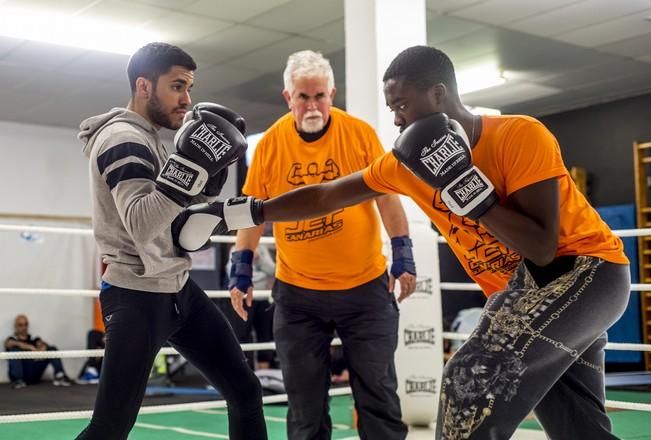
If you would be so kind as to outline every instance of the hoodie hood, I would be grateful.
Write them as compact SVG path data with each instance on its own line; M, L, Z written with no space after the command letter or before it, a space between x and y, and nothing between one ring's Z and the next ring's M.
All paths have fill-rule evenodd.
M158 131L150 123L137 113L125 108L119 108L115 107L106 113L90 117L81 122L80 127L80 131L77 137L82 143L82 153L88 157L90 157L91 148L93 143L91 141L98 132L105 127L118 122L126 122L137 125L146 131L154 134Z

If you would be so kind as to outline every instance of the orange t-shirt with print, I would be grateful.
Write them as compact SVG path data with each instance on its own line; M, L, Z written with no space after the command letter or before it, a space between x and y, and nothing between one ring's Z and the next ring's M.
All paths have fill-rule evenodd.
M578 190L564 165L558 143L553 135L536 119L525 116L482 116L483 127L480 138L472 151L472 161L492 182L499 197L501 205L507 205L508 196L525 187L550 178L558 178L560 193L560 232L557 256L570 255L586 255L598 257L613 263L628 264L628 260L623 251L622 241L614 235L596 211ZM477 222L452 214L442 201L438 190L433 189L410 172L389 151L364 171L363 177L367 185L376 192L404 194L412 198L430 218L444 237L470 277L479 284L485 294L489 295L504 288L522 258L518 253L507 248Z
M374 201L368 201L314 219L290 222L273 223L277 252L276 277L284 282L307 289L324 290L342 290L356 287L378 277L386 271L386 260L382 252L379 217ZM315 142L306 142L298 135L291 112L287 114L266 131L256 148L243 189L244 194L263 199L271 198L305 185L324 183L364 169L385 152L375 132L371 126L339 109L331 108L330 124L325 134Z

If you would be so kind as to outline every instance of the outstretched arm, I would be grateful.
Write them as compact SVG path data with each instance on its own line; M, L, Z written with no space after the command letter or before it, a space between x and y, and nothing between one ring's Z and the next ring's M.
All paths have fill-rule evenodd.
M362 171L328 183L303 187L266 201L249 197L240 197L229 199L225 202L199 205L186 209L188 214L179 228L180 243L186 249L190 249L183 245L183 236L192 237L191 243L204 243L210 235L225 233L226 231L253 228L265 222L291 221L314 218L383 195L369 188L363 180Z
M308 219L324 215L336 210L362 202L383 195L368 187L362 177L361 171L324 184L311 185L294 190L264 202L263 209L264 221L272 222Z

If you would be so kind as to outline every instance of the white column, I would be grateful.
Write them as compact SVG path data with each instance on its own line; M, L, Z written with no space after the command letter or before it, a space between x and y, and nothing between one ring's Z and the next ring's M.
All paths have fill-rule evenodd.
M426 44L426 11L425 0L345 0L346 62L346 108L348 112L370 123L376 130L385 149L390 150L399 130L393 125L393 115L385 105L382 78L387 67L397 54L410 46ZM406 424L425 425L435 420L443 361L442 354L442 321L440 299L439 264L435 236L429 225L429 220L411 199L402 197L409 221L418 275L418 290L400 305L401 311L398 348L396 352L396 366L398 378L398 392L401 399L403 418ZM390 261L391 251L387 244L385 251Z
M398 132L393 123L393 118L385 104L382 79L385 70L396 55L410 46L426 44L426 9L425 0L345 0L346 64L346 107L348 112L365 120L375 127L385 148L390 149Z
M382 78L386 69L395 56L408 47L427 44L426 37L426 9L425 0L345 0L346 66L346 110L353 115L361 118L373 126L376 130L385 150L390 150L399 133L393 122L393 115L386 106L383 90ZM403 197L403 204L410 219L426 221L426 217L413 201Z

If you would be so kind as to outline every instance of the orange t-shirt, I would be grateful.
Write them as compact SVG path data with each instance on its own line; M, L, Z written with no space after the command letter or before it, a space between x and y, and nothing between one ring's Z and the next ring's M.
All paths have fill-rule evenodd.
M480 139L472 151L472 161L492 182L499 197L501 205L507 205L507 196L529 185L552 178L558 178L560 193L560 233L557 256L570 255L590 255L615 263L628 264L621 240L614 235L595 210L578 190L563 163L558 143L553 135L536 119L525 116L482 116L483 127ZM364 171L363 178L369 187L378 192L403 194L412 198L436 225L469 275L487 295L503 289L522 258L518 253L507 248L477 222L452 214L441 200L440 192L432 188L410 172L389 151Z
M372 200L313 219L290 222L273 223L277 251L276 277L284 282L304 288L319 290L341 290L353 288L379 277L386 269L386 260L382 252L379 216ZM364 169L385 152L373 128L366 123L336 108L331 108L330 125L324 136L313 142L306 142L298 135L291 112L280 118L263 136L256 148L242 192L255 198L268 199L305 185L323 183Z

